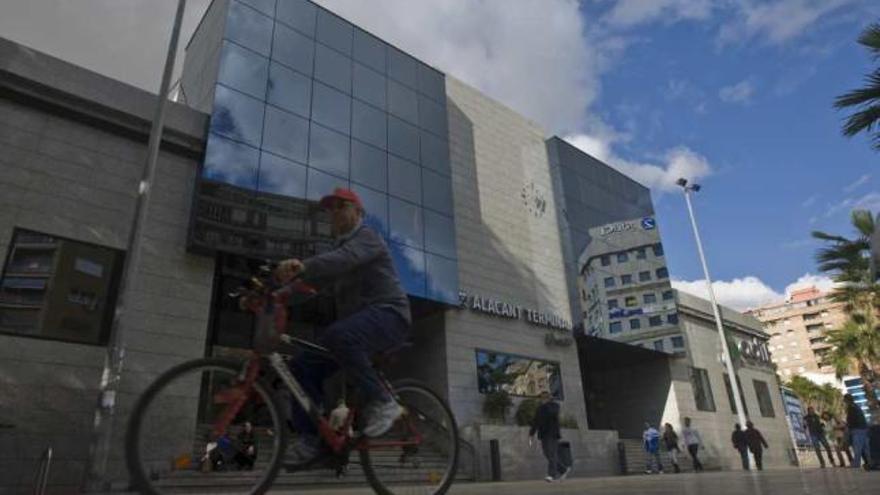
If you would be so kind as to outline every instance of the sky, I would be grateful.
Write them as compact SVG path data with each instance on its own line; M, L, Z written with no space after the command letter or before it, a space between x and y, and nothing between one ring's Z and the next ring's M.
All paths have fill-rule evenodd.
M853 207L880 211L880 157L865 137L843 138L839 130L845 114L832 109L833 97L861 85L864 75L877 65L854 40L868 23L880 20L880 3L876 0L428 0L317 0L322 5L453 76L476 87L542 125L549 135L558 135L651 188L673 284L680 289L705 296L705 285L681 192L673 185L680 176L703 185L694 202L715 289L722 303L742 309L781 299L794 287L812 284L831 288L828 278L817 273L813 254L820 245L810 239L812 229L851 235L848 216ZM0 0L0 36L154 92L158 89L176 0ZM210 0L189 0L182 39L187 40Z

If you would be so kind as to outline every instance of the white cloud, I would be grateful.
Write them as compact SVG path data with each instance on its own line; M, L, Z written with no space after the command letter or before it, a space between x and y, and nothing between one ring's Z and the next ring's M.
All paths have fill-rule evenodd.
M775 291L755 276L747 276L742 278L736 278L730 281L714 281L712 287L719 304L741 311L760 306L766 304L783 300L784 295ZM673 279L672 284L673 288L707 299L709 297L705 279L688 281Z
M676 189L675 181L682 177L692 181L697 181L711 174L712 168L707 159L698 153L684 146L674 147L663 154L661 163L640 163L627 160L614 153L611 147L614 138L581 134L564 137L566 141L650 188L658 192L666 192Z
M803 208L807 208L813 205L819 199L819 195L812 195L804 201L801 205Z
M869 182L872 176L871 174L864 174L856 180L843 188L844 192L850 193L866 183Z
M718 35L718 41L721 45L757 39L774 44L782 44L796 38L812 26L821 18L845 6L858 3L862 0L779 0L772 2L755 2L751 0L735 0L734 4L736 11L734 18L723 25Z
M871 192L859 197L849 197L837 203L829 205L823 217L828 219L842 212L848 213L857 209L870 211L875 214L880 211L880 193L876 192Z
M753 83L747 79L733 85L722 87L719 91L719 98L723 101L729 103L739 103L746 104L751 102L751 98L754 93L755 88Z
M796 281L785 288L785 294L786 298L790 297L791 293L795 290L807 288L812 286L826 293L836 287L835 282L829 277L825 275L816 275L809 273L802 276Z
M618 27L629 27L644 23L655 21L674 22L680 20L704 20L710 17L713 5L711 0L618 0L610 11L603 19L607 24Z

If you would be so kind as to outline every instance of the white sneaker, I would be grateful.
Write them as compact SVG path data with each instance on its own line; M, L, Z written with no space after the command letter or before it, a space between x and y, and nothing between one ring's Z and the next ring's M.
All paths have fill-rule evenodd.
M558 480L560 481L565 480L570 472L571 472L572 468L571 466L568 466L559 476Z
M363 429L363 434L369 437L377 437L386 433L403 413L403 408L394 400L392 399L383 403L374 402L369 404L366 409L367 415L367 424Z
M549 482L553 482L556 480L551 476L547 476L546 478L545 476L545 481Z

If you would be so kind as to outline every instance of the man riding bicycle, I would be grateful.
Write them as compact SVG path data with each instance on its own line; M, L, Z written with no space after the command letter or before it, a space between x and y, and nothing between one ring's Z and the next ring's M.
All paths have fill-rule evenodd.
M307 279L322 282L332 282L338 320L325 329L318 342L332 352L337 361L312 353L304 353L291 360L290 370L318 405L322 403L323 380L342 368L364 398L366 423L361 432L370 437L382 436L402 414L402 409L384 387L370 361L372 355L398 346L408 339L411 320L409 301L402 288L387 247L381 235L363 223L364 208L357 194L348 189L336 188L333 193L320 199L320 205L331 213L333 234L336 239L334 249L304 260L290 259L281 262L274 275L282 282L287 282L300 275ZM299 436L290 449L302 464L314 459L321 451L321 442L314 424L294 400L292 425Z

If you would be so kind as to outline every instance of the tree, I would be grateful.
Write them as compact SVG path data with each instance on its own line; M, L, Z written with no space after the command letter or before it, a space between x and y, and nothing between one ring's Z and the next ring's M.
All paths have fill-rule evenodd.
M868 405L873 415L880 414L880 402L877 397L876 392L878 384L876 383L877 375L875 371L880 363L880 328L875 310L865 312L855 311L841 328L829 331L826 336L826 342L833 346L828 356L839 378L855 369L862 380Z
M880 151L880 132L874 131L874 127L880 125L880 67L865 77L866 85L862 88L856 89L837 97L833 105L838 109L854 108L856 111L847 118L842 130L843 134L850 137L864 131L872 136L873 146ZM880 60L880 23L873 23L866 28L858 38L858 42L866 47L875 60Z
M842 392L830 384L826 384L821 386L801 376L794 376L786 385L801 399L805 406L812 407L819 413L827 412L838 418L843 411L843 407Z

